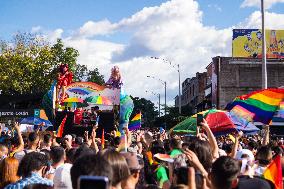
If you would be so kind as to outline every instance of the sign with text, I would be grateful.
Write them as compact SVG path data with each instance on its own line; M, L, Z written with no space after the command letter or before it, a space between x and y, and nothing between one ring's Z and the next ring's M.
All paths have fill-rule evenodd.
M25 117L34 116L34 109L0 109L0 118L9 117Z

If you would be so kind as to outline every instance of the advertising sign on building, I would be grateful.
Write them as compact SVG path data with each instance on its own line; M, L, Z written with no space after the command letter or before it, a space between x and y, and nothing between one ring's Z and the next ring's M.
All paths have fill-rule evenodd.
M34 110L32 109L0 109L0 118L11 117L25 117L34 116Z
M232 56L236 58L238 57L251 58L261 58L262 56L262 31L258 29L234 29L233 31L232 52ZM284 58L284 30L266 30L265 38L266 40L266 51L267 58L273 59L277 59Z

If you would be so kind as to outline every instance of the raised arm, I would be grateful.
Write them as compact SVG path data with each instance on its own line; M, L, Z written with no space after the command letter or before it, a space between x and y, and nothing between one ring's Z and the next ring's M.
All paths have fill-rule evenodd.
M206 120L204 118L202 124L201 122L202 127L205 131L207 135L208 139L209 142L212 149L212 155L213 159L217 159L219 156L218 150L219 150L216 139L215 138Z
M24 148L24 143L22 135L20 129L20 124L17 122L16 121L14 127L16 131L18 136L19 146L13 151L14 153L22 151Z
M96 131L98 127L94 127L92 131L91 138L91 147L95 149L96 153L100 152L99 151L99 149L96 142Z
M262 144L262 146L264 146L269 144L269 138L270 132L269 125L266 125L264 128L265 133L264 134Z
M235 142L233 146L232 152L230 156L233 158L235 158L237 153L237 151L239 144L239 139L243 136L243 132L242 131L238 132L235 136Z

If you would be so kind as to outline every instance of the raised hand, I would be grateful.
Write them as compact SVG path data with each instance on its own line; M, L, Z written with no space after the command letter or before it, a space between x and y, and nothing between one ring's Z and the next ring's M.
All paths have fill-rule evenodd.
M17 122L15 122L14 125L15 130L18 132L20 131L20 124Z
M203 118L203 122L200 123L202 127L202 128L207 129L209 129L210 128L206 120Z

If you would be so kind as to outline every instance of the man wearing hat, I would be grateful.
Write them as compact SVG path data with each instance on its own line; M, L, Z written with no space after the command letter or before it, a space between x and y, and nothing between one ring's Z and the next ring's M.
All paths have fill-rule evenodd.
M126 179L122 181L122 188L127 189L135 189L137 183L138 183L140 175L140 171L143 167L143 165L139 164L138 157L137 159L137 154L132 152L129 152L125 153L121 153L125 158L129 168L130 172L130 176Z

